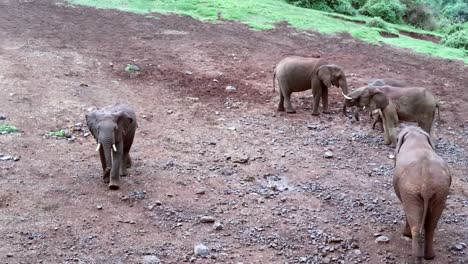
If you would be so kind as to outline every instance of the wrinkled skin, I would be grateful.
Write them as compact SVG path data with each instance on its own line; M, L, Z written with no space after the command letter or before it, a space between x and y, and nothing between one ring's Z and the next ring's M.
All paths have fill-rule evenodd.
M425 88L419 87L404 87L406 88L388 86L374 87L364 86L353 91L346 96L344 104L346 108L354 106L361 107L367 107L372 113L381 115L383 121L384 133L384 141L386 145L391 144L392 148L396 146L397 136L397 126L400 121L413 122L417 122L419 126L429 134L432 132L433 139L435 140L432 127L434 120L436 108L438 109L438 104L437 100L431 92Z
M435 255L433 247L434 232L445 205L451 183L451 174L447 163L439 156L435 152L429 136L425 131L418 127L412 126L407 126L399 133L396 151L395 172L393 179L393 183L394 189L398 198L401 202L406 216L406 226L402 234L412 238L412 253L416 263L422 263L422 258L429 259L434 259Z
M128 105L118 103L113 105L107 106L101 109L89 112L86 116L86 120L88 128L98 144L103 173L103 178L104 182L109 183L109 189L118 189L120 186L120 175L124 176L128 175L127 168L131 167L132 163L129 152L133 142L137 124L136 116L134 112Z
M408 85L404 82L399 80L393 79L374 79L376 80L372 80L366 85L369 86L384 86L386 85L396 87L407 87ZM379 114L372 114L372 112L370 112L370 116L373 121L372 125L372 129L375 129L377 123L381 124L381 131L383 131L383 125L382 120ZM357 121L359 120L358 111L355 112L355 117Z
M313 97L313 115L319 115L319 107L320 99L322 99L323 113L329 113L328 104L328 90L331 85L341 88L343 93L347 94L348 87L344 71L339 66L327 64L323 59L292 56L285 58L279 62L275 69L273 80L273 90L275 86L275 77L278 80L280 93L280 101L278 107L278 111L286 111L288 113L294 113L296 112L291 103L290 99L293 92L300 92L312 89Z

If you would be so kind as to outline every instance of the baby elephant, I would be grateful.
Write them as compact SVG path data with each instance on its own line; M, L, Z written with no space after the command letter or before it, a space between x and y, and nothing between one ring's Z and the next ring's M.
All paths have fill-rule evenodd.
M423 257L426 259L433 259L435 256L433 248L434 232L445 205L451 182L451 175L447 163L439 156L435 152L428 133L416 126L407 126L399 133L396 151L396 164L393 185L397 196L401 202L406 216L406 226L403 232L405 236L412 237L412 251L417 263L421 263Z
M296 113L290 101L291 93L296 92L300 92L312 89L313 97L313 110L312 115L319 115L319 107L320 99L322 99L323 111L325 113L329 112L328 107L328 90L331 85L341 88L344 94L348 94L348 87L344 71L339 66L328 64L325 60L317 58L310 58L294 56L290 56L281 60L276 67L273 78L273 90L275 86L275 78L277 77L279 85L280 95L280 101L278 107L278 111L286 111L288 113Z
M129 105L118 103L113 105L107 106L101 109L92 111L86 115L86 119L87 125L91 133L98 143L96 151L99 151L102 165L104 182L109 183L109 188L114 190L119 188L120 184L120 175L127 176L127 168L131 167L132 162L129 153L131 147L133 142L136 129L138 127L135 113Z

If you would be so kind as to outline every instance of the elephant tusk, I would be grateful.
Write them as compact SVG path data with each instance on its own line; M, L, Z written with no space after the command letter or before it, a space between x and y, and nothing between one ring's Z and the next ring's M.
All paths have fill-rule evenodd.
M99 151L101 144L98 143L97 148L96 146L96 151Z
M372 113L372 114L376 114L379 113L379 109L375 109L377 110L373 110Z
M113 144L112 147L114 151L114 152L118 152L117 151L115 144Z
M344 99L352 100L353 98L346 95L342 92L341 91L342 95L346 98Z
M366 106L364 106L363 109L364 111L366 108Z

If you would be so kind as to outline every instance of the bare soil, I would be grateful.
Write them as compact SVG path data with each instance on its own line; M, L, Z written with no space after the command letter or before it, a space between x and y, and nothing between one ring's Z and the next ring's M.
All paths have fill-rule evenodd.
M0 161L0 263L158 263L182 263L188 261L203 263L402 263L410 262L410 243L400 236L404 221L402 209L392 188L393 160L387 158L394 150L383 144L382 132L371 130L367 115L358 123L340 114L342 99L339 88L330 89L331 115L311 116L311 91L293 95L298 114L276 113L278 94L272 90L272 71L276 63L286 55L320 56L345 68L350 86L355 88L374 78L393 78L431 89L441 101L441 120L436 127L440 140L436 151L451 164L453 179L450 196L436 235L436 259L427 263L468 263L468 249L454 250L455 244L468 242L468 199L467 152L468 120L467 69L462 62L437 59L386 46L373 46L344 35L324 36L314 32L299 32L281 24L273 30L259 32L234 22L204 23L185 17L152 14L157 18L116 11L69 6L61 2L44 0L28 1L0 0L0 113L8 118L0 123L18 126L22 133L0 135L0 154L20 157L18 161ZM99 160L93 139L82 124L87 110L120 101L130 103L137 112L139 125L133 149L134 166L118 191L110 191L102 181ZM72 132L71 139L59 139L46 136L48 132L66 128ZM205 244L211 251L207 258L194 256L194 245ZM211 223L200 223L201 216L212 216L224 226L217 231ZM374 243L376 232L389 237L389 244ZM141 67L138 73L128 73L123 70L128 63ZM332 151L334 158L323 158L326 150ZM236 92L227 92L225 86L236 86Z

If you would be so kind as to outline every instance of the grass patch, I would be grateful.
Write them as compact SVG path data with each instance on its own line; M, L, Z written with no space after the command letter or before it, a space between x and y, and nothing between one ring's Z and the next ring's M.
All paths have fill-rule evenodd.
M223 19L235 21L248 25L254 29L259 30L273 29L276 23L286 21L294 28L304 30L314 30L323 34L332 34L344 32L348 32L354 37L370 43L377 44L381 42L399 47L412 49L417 52L441 58L462 60L468 64L468 56L461 49L449 48L423 40L414 39L400 35L400 38L385 38L379 34L380 29L372 28L357 24L351 21L367 22L370 18L361 16L355 17L333 13L333 14L310 9L300 8L279 0L201 0L72 0L68 0L70 4L92 6L97 8L114 9L141 14L159 13L166 14L176 14L189 16L202 21L217 22L219 11ZM402 30L441 37L438 33L421 30L405 25L388 24L391 32ZM331 17L330 15L342 17L349 21Z
M53 131L48 133L48 136L52 137L61 138L65 138L69 137L70 133L68 131L64 130L59 130L57 131Z
M7 134L19 132L19 128L18 130L15 126L7 125L0 125L0 134Z

